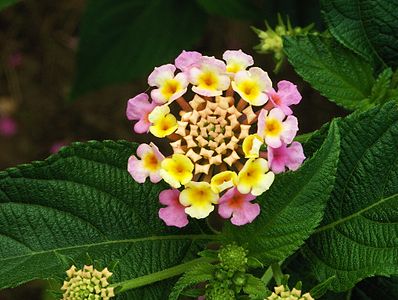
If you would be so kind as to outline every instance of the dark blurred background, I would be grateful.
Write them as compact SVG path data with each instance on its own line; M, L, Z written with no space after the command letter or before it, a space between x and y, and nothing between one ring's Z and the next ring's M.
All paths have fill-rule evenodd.
M172 9L167 19L182 19L187 8L178 4L190 5L189 10L199 19L202 26L195 30L195 37L185 43L170 41L176 48L167 53L158 53L156 59L140 59L139 63L128 57L129 52L147 51L146 43L153 43L154 38L162 39L154 34L153 30L169 24L160 18L146 18L150 13L144 8L153 3L154 7L159 4L159 0L143 1L130 0L126 7L126 0L96 0L90 1L68 0L18 1L0 11L0 56L1 60L0 79L0 169L45 158L62 146L75 141L114 139L124 139L143 142L143 138L133 134L132 125L125 118L126 100L147 89L146 78L151 70L162 63L173 62L175 55L183 50L197 50L206 55L216 55L219 59L226 49L240 49L254 56L255 64L268 71L274 83L283 78L295 82L303 96L302 102L294 110L299 119L300 133L313 131L335 116L344 115L343 111L321 96L298 77L286 62L278 74L273 74L274 63L271 55L256 54L253 47L260 42L250 26L265 30L264 19L275 26L277 13L288 15L295 26L305 26L314 22L317 30L323 30L318 1L236 0L188 1L165 0L162 4L170 2ZM102 38L111 38L110 47L118 43L120 28L112 25L105 27L103 22L107 22L107 5L112 5L116 14L127 14L126 22L122 19L117 25L124 29L138 24L129 24L129 20L142 20L139 27L144 38L134 41L134 33L125 45L121 52L131 64L131 74L120 76L118 63L125 58L119 56L109 72L100 67L101 63L99 58L97 71L93 70L97 65L96 58L107 49L98 49ZM0 292L0 300L23 299L46 299L43 292L49 287L42 282L34 282L21 287ZM102 79L83 87L79 82L87 81L96 76ZM92 20L98 21L96 34L90 32ZM104 7L88 8L101 3ZM140 70L134 73L135 63Z

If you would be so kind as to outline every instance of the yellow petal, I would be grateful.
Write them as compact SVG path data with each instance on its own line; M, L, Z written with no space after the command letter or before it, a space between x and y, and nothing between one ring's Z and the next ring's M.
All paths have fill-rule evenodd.
M219 193L231 187L236 186L236 185L238 181L238 177L236 173L232 171L224 171L212 177L211 182L211 188L215 193Z
M246 158L255 158L259 157L259 154L260 148L263 143L263 139L257 134L251 134L246 137L243 142L242 147L243 150Z

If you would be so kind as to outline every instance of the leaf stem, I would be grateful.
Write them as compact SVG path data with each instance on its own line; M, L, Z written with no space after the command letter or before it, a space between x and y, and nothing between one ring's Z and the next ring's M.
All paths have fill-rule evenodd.
M185 263L157 272L139 277L131 279L121 282L110 285L115 288L117 294L124 292L128 290L140 287L157 282L163 280L179 275L190 269L199 263L206 262L210 262L214 261L214 259L202 257L202 258L195 259Z
M261 278L261 282L262 280L266 286L268 285L273 276L272 270L271 266L267 268L267 269Z

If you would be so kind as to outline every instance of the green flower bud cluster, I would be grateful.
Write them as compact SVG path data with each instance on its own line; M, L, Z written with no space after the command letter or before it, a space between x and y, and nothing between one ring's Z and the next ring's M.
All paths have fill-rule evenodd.
M314 300L310 294L311 293L307 293L301 296L301 290L294 288L291 291L287 286L281 285L274 288L275 292L274 292L266 299L271 300Z
M283 36L292 36L302 34L307 34L313 28L313 24L303 28L301 27L292 27L288 17L285 25L285 23L280 15L278 15L278 24L275 28L275 30L265 21L266 31L261 30L256 28L252 28L258 36L261 42L254 48L257 52L266 54L269 53L273 54L276 65L275 70L277 71L280 67L282 63L284 58L283 45Z
M62 300L107 300L115 296L113 287L109 287L108 279L112 276L112 273L106 268L101 271L94 269L93 266L85 266L82 270L78 269L73 265L66 273L68 277L65 281L61 289L64 292Z
M217 265L217 269L214 274L214 279L209 282L206 287L206 300L230 300L236 299L236 295L239 294L246 283L247 275L246 276L248 258L247 257L248 251L242 247L235 244L229 244L221 248L218 253L219 264Z

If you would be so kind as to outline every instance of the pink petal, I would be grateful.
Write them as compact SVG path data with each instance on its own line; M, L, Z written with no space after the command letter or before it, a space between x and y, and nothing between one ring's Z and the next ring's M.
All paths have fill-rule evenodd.
M223 59L228 62L231 61L235 61L235 60L240 62L247 66L250 66L254 64L253 57L245 53L241 50L226 50L223 55Z
M284 80L279 82L278 83L278 93L283 100L283 103L288 106L295 104L297 104L301 101L302 97L298 90L296 85L288 81Z
M286 165L289 169L293 171L297 170L305 159L305 157L302 145L298 142L293 142L288 149L289 157L288 161L287 161Z
M149 145L144 143L139 145L136 152L138 157L141 158L142 158L145 153L150 152L152 151L152 147Z
M219 203L218 208L218 212L219 214L222 218L227 219L231 217L233 212L233 209L227 204L229 203Z
M256 204L249 203L257 197L251 194L241 194L237 188L230 188L219 200L218 212L221 217L226 218L230 218L232 214L231 222L236 225L242 225L251 222L259 213L260 207ZM232 202L234 197L238 196L242 202L237 205L236 203Z
M165 208L161 208L159 211L159 217L165 222L167 226L174 226L180 228L185 227L188 223L188 219L184 209L180 209L174 206L170 206Z
M268 160L270 168L274 173L280 173L285 171L286 167L293 171L298 169L304 160L305 158L303 151L302 145L297 142L293 142L288 148L285 143L281 147L277 148L268 147Z
M215 69L220 73L225 73L226 71L226 63L221 60L217 59L213 56L211 57L207 56L203 56L201 62L201 68L204 68L209 67L213 69Z
M142 163L141 161L137 159L133 154L129 159L128 162L128 171L135 181L139 183L144 183L148 175L149 175L147 171L143 168Z
M146 112L151 105L149 102L149 96L145 93L141 93L139 94L133 98L129 99L128 102L126 111L126 115L129 120L137 120L141 119L142 115L142 111L145 110Z
M258 216L260 212L260 208L259 204L255 203L245 202L242 206L242 210L237 210L233 213L233 217L231 219L231 223L238 226L244 225L248 223L250 223Z
M163 190L159 195L159 200L161 204L166 205L175 205L179 204L179 199L180 191L177 189L166 189L168 190Z
M181 54L175 59L175 66L179 69L184 72L188 72L191 68L195 67L199 67L203 55L198 52L194 51L187 51L183 50Z
M202 96L210 97L222 95L222 91L220 90L210 90L201 88L194 86L193 85L192 89L194 92Z
M287 117L287 118L283 123L284 127L283 131L281 135L282 140L287 144L290 144L293 140L298 130L298 121L296 117L291 115Z
M154 172L149 174L150 180L153 183L157 183L161 181L162 179L162 177L161 177L159 172Z
M149 76L148 79L148 84L151 86L157 86L157 87L161 86L164 81L165 80L174 78L174 73L176 69L174 65L170 64L166 64L159 67L155 67L155 68Z
M257 133L259 136L263 136L264 135L265 125L265 120L267 116L268 112L267 110L263 109L261 109L258 119L258 128Z
M159 149L155 144L151 142L150 145L151 146L154 153L158 160L161 161L165 158L163 154L161 153Z
M159 195L159 199L160 203L164 205L168 205L168 206L159 210L159 217L169 226L175 226L180 228L186 226L188 223L188 219L184 209L186 208L180 204L179 200L179 196L180 192L176 189L170 189L162 191Z
M285 115L281 109L277 108L273 108L269 113L268 117L278 119L276 120L282 121L285 117Z
M286 153L287 153L285 144L281 144L283 145L278 148L274 148L269 146L267 149L268 151L268 160L269 166L272 171L277 174L281 173L285 171Z
M134 131L139 134L141 134L148 133L149 129L149 128L151 124L148 120L142 119L143 120L139 120L134 126Z

